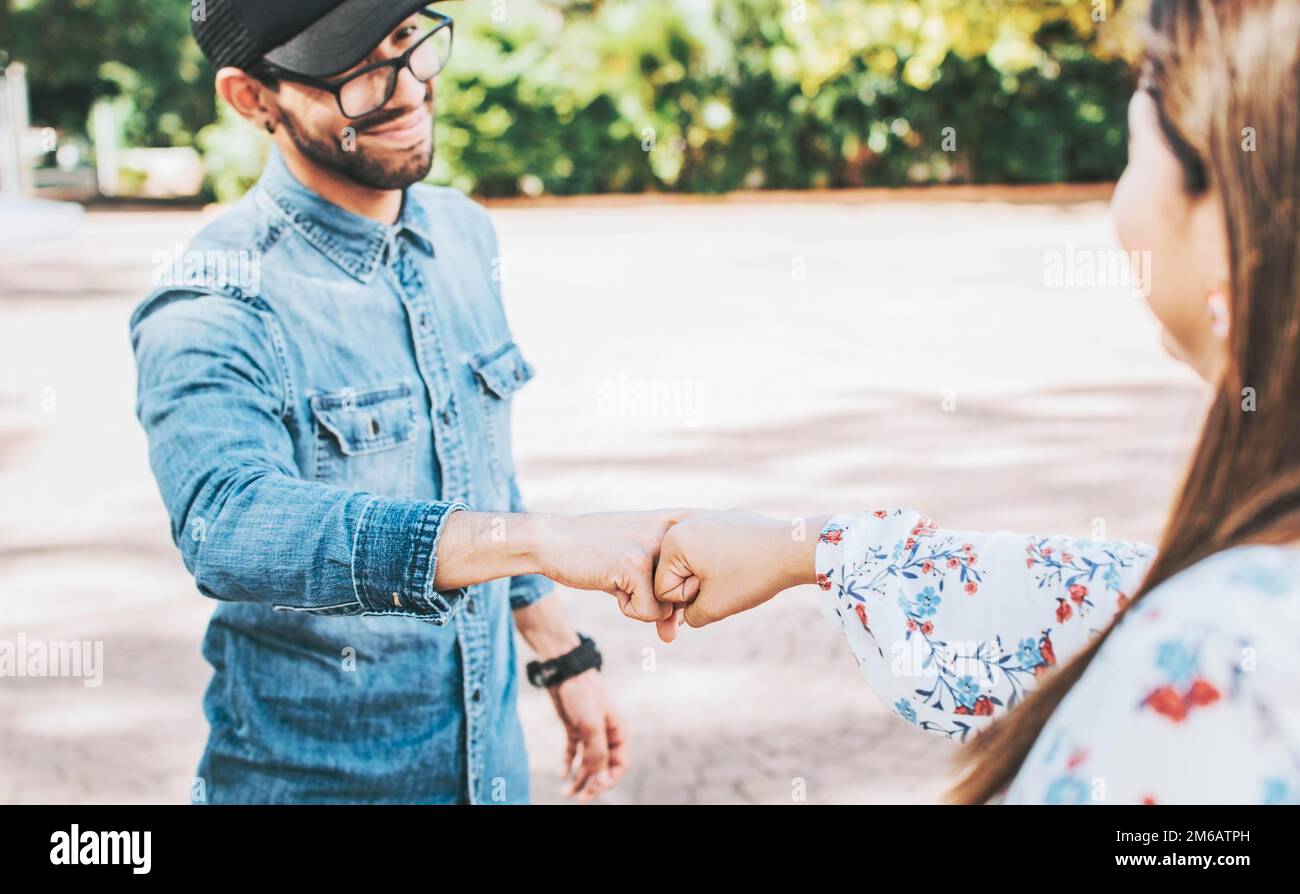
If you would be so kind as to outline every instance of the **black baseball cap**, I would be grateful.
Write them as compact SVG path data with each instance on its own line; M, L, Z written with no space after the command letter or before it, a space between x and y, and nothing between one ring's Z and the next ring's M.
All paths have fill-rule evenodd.
M209 61L217 68L230 66L247 70L263 59L287 71L311 77L325 77L346 71L364 59L407 17L437 0L206 0L206 13L200 20L191 15L194 38Z

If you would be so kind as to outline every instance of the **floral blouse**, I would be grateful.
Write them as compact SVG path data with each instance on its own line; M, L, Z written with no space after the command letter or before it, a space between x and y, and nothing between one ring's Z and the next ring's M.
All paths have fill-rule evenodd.
M1143 599L1121 624L1049 721L1007 793L1007 802L1088 803L1300 803L1300 552L1285 547L1245 546L1216 554L1162 584ZM1143 579L1155 551L1144 544L945 530L915 511L895 509L833 518L821 532L815 561L826 619L843 631L867 682L904 720L928 731L962 741L1018 704L1048 669L1069 660L1111 621Z

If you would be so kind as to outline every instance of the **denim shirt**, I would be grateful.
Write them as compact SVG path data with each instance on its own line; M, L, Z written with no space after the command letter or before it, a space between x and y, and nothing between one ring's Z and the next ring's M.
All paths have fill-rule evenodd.
M511 396L534 375L512 339L501 304L495 234L484 209L453 190L417 185L406 190L398 223L388 226L343 210L299 184L275 153L260 181L241 201L199 233L132 316L131 334L138 370L137 414L148 436L151 464L170 518L172 536L201 593L217 600L202 649L214 672L203 703L212 730L190 796L195 802L520 802L528 800L527 758L516 710L517 667L511 611L545 596L550 582L529 575L444 593L434 589L437 544L448 514L464 508L490 512L523 510L510 443Z

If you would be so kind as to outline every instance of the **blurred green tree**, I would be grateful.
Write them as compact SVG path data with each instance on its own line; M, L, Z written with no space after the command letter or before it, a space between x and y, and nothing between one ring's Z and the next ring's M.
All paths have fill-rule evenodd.
M680 0L644 4L631 0L537 0L532 3L468 7L458 18L458 57L443 78L439 176L469 190L490 194L657 189L707 193L747 187L800 188L935 182L1044 182L1114 178L1124 166L1126 102L1132 86L1133 29L1115 1L1099 0Z
M198 129L214 117L214 97L210 85L210 71L189 34L189 3L170 0L0 0L0 48L27 66L33 122L75 133L86 133L88 113L95 99L121 97L129 99L122 135L129 145L160 146L189 145Z
M438 82L438 156L433 179L485 195L661 190L711 193L742 188L807 188L939 182L1045 182L1113 179L1125 163L1125 106L1132 87L1133 28L1115 0L490 0L443 5L457 19L456 54ZM189 3L152 0L0 0L0 44L29 65L37 121L80 131L91 100L106 95L130 100L127 141L142 145L198 145L208 166L210 190L224 200L250 184L266 140L214 108L210 71L188 34Z

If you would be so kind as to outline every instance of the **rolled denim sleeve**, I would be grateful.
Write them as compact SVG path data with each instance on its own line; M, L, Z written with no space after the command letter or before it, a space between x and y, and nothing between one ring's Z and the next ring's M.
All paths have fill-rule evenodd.
M150 462L170 518L172 536L201 593L216 599L265 603L278 610L328 614L404 615L446 624L467 592L434 590L438 541L447 516L465 505L439 501L395 500L300 478L286 417L294 411L270 309L225 295L169 289L146 301L131 319L131 335L138 373L137 414L148 437Z

